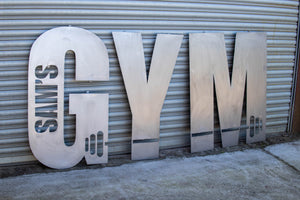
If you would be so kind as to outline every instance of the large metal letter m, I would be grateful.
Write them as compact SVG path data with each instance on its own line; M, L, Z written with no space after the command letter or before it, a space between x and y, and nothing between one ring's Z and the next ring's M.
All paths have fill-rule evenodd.
M237 145L239 140L244 94L246 94L246 120L247 125L246 138L246 143L261 141L265 140L266 108L266 33L245 32L241 33L237 33L236 38L232 74L230 79L226 53L225 42L223 33L194 33L190 34L190 72L191 118L191 152L207 150L214 148L214 86L215 88L217 101L221 135L223 147ZM244 91L246 84L246 93Z

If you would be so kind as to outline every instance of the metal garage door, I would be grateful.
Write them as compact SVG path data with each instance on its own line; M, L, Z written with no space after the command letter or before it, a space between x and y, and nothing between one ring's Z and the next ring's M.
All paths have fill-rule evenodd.
M269 0L203 1L186 0L162 1L29 1L0 1L0 164L5 165L12 163L31 161L35 160L30 151L27 132L27 73L29 52L32 44L39 35L52 28L60 26L74 26L84 28L94 33L102 39L108 49L110 62L110 80L106 82L87 82L79 83L74 81L74 64L72 56L67 56L66 62L65 91L65 138L69 145L74 140L75 118L67 115L69 93L80 93L88 91L92 93L102 92L109 93L109 155L130 153L131 129L131 115L121 73L112 38L112 31L133 31L142 33L147 66L149 66L155 39L157 33L177 33L184 34L184 38L163 108L161 118L160 149L189 146L189 122L190 118L189 97L189 74L188 33L195 32L223 32L225 36L229 66L232 62L235 34L240 31L262 31L267 32L267 134L273 134L286 131L288 124L296 44L298 16L298 0L282 1ZM216 143L220 137L216 133Z

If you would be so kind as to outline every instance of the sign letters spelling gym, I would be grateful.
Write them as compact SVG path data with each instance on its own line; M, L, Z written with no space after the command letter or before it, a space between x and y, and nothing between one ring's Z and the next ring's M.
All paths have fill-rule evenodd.
M100 93L69 94L69 112L76 115L76 138L73 146L65 146L64 139L64 65L66 51L72 50L75 54L76 68L76 81L109 81L109 61L107 49L99 37L84 29L72 27L60 27L48 31L41 35L34 43L30 52L28 80L28 122L30 147L35 157L45 165L54 168L68 168L74 166L85 156L87 164L107 163L108 159L108 115L109 95ZM214 149L214 87L217 101L222 143L224 147L238 144L244 94L246 94L246 114L247 118L246 143L265 140L266 106L266 33L250 32L242 32L236 34L233 68L230 79L223 33L189 33L190 86L191 140L191 151L196 152ZM160 115L181 44L184 35L168 34L158 34L153 51L148 79L147 78L141 33L129 32L112 32L113 38L132 114L132 160L155 158L159 156ZM91 143L91 137L96 138L102 136L102 157L91 151L91 146L97 144Z

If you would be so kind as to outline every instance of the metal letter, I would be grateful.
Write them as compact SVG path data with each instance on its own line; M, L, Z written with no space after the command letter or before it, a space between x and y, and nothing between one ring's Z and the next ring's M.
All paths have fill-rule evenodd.
M103 156L99 158L95 156L91 156L85 152L85 139L90 137L90 135L95 134L99 131L103 131L103 145L107 140L108 118L108 94L78 94L70 96L70 112L76 114L77 127L75 142L72 146L66 146L64 142L64 58L67 51L72 50L76 56L76 80L81 80L96 81L109 79L109 65L107 49L102 41L94 34L84 29L72 27L60 27L48 31L41 35L34 43L31 49L29 61L28 82L28 126L30 147L35 157L41 162L49 167L61 169L71 167L75 165L85 156L88 164L107 162L107 147L103 146ZM36 108L39 104L42 105L39 109L50 107L54 105L56 112L52 111L52 117L47 123L43 123L48 119L42 116L37 116L35 112ZM45 85L48 91L39 95L38 88L42 88ZM35 128L36 120L40 128L36 129L44 132L37 132ZM57 127L53 127L57 121ZM43 100L47 102L47 106Z
M214 139L213 135L214 129L214 106L213 104L214 84L215 83L221 134L223 147L230 146L238 144L244 92L246 78L247 76L247 124L250 128L250 118L253 116L258 119L259 123L256 133L250 136L250 130L247 128L247 143L265 140L266 102L266 37L265 33L237 33L236 40L234 60L231 83L230 81L224 38L224 33L190 33L190 81L191 115L191 151L195 152L207 150L214 148Z
M158 34L153 52L148 81L147 79L142 39L141 33L134 33L114 32L113 36L123 77L127 93L132 114L132 160L159 158L159 143L160 121L160 114L166 94L176 61L177 56L179 51L183 35Z
M106 144L108 140L108 94L70 94L70 114L76 114L76 136L80 137L79 141L88 141L88 148L89 150L85 152L85 157L87 164L107 163L108 159L108 149ZM103 138L102 142L103 150L103 156L97 156L97 134L100 130L103 132ZM96 137L95 144L92 144L90 137L93 133ZM92 145L95 145L95 153L92 153L90 149Z

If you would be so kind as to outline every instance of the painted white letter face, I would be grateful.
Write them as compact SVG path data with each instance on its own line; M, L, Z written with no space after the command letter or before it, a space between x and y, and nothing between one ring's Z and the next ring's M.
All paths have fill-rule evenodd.
M159 144L160 122L160 115L163 104L179 51L183 36L183 35L158 34L156 40L151 62L148 81L147 79L142 39L141 33L115 32L114 31L113 36L123 77L127 93L132 114L132 160L158 158L159 156Z
M237 33L235 46L232 79L230 83L227 61L224 37L224 33L190 33L190 88L191 110L191 151L195 152L207 150L214 148L214 105L213 100L215 84L221 133L223 147L230 146L238 144L243 102L245 83L247 78L247 127L247 143L265 140L266 104L266 37L265 33L258 33L254 32L250 33Z
M84 29L72 27L60 27L48 31L41 35L34 43L31 49L29 61L28 82L28 126L30 147L34 155L39 161L48 166L54 168L68 168L74 166L85 156L86 160L88 164L107 163L107 146L106 146L108 130L108 94L70 94L70 114L76 114L76 136L75 143L71 146L66 146L64 142L64 63L65 55L68 50L72 50L75 54L76 66L76 80L81 81L101 81L109 79L109 63L107 50L103 42L94 34ZM97 156L97 141L95 155L90 151L91 141L91 136L96 137L96 142L98 133L103 134L103 156ZM90 145L86 151L85 147L85 141Z

